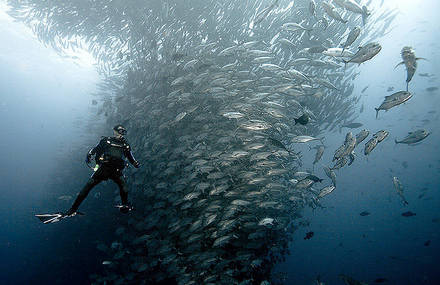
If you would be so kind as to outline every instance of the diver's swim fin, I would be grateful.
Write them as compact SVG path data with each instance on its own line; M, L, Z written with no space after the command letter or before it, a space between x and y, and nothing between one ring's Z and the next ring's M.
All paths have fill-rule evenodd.
M129 205L115 205L116 208L119 208L120 212L125 214L133 210L134 210L133 206Z
M72 217L78 214L79 215L84 215L83 213L79 212L75 212L71 215L67 215L63 213L59 212L60 213L48 214L39 214L35 215L39 220L45 224L58 222L59 221L63 219L68 217Z

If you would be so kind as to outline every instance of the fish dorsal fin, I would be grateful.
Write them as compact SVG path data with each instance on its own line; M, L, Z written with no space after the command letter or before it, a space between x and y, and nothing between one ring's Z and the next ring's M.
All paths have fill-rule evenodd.
M409 136L410 135L414 132L408 132Z

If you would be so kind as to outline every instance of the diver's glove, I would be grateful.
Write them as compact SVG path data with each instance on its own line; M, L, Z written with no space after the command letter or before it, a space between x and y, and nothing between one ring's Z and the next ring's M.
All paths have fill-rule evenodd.
M133 164L133 165L135 168L139 168L140 167L140 163L137 161L136 160Z

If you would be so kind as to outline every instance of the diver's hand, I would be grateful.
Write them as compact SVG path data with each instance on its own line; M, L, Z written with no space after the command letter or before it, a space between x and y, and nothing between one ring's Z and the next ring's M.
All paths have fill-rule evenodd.
M137 161L136 160L133 164L133 165L135 168L139 168L140 167L140 163Z

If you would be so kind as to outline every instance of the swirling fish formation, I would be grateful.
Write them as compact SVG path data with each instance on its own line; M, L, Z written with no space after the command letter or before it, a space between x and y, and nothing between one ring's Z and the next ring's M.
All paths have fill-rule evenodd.
M370 42L385 34L396 13L389 11L376 11L371 15L365 8L353 13L354 6L347 4L345 8L313 4L308 11L309 1L233 1L83 1L81 5L70 2L36 1L8 1L12 8L10 14L29 23L41 39L59 49L85 45L98 58L100 70L106 75L99 112L106 115L108 124L123 123L129 131L128 138L143 167L128 178L135 209L127 225L116 231L119 241L104 249L110 257L103 263L109 272L94 276L95 283L134 284L153 284L170 278L180 284L267 284L274 264L284 258L293 232L292 224L304 206L314 203L317 194L309 190L316 179L308 178L298 182L293 176L301 162L301 155L295 152L293 141L299 136L316 136L325 129L332 130L355 115L355 106L360 98L351 94L354 88L352 81L357 75L354 64L345 70L342 62L362 62L372 57L364 55L360 61L350 47L364 41ZM305 114L311 119L304 124L295 124L295 120ZM334 187L321 192L321 197L332 191Z

